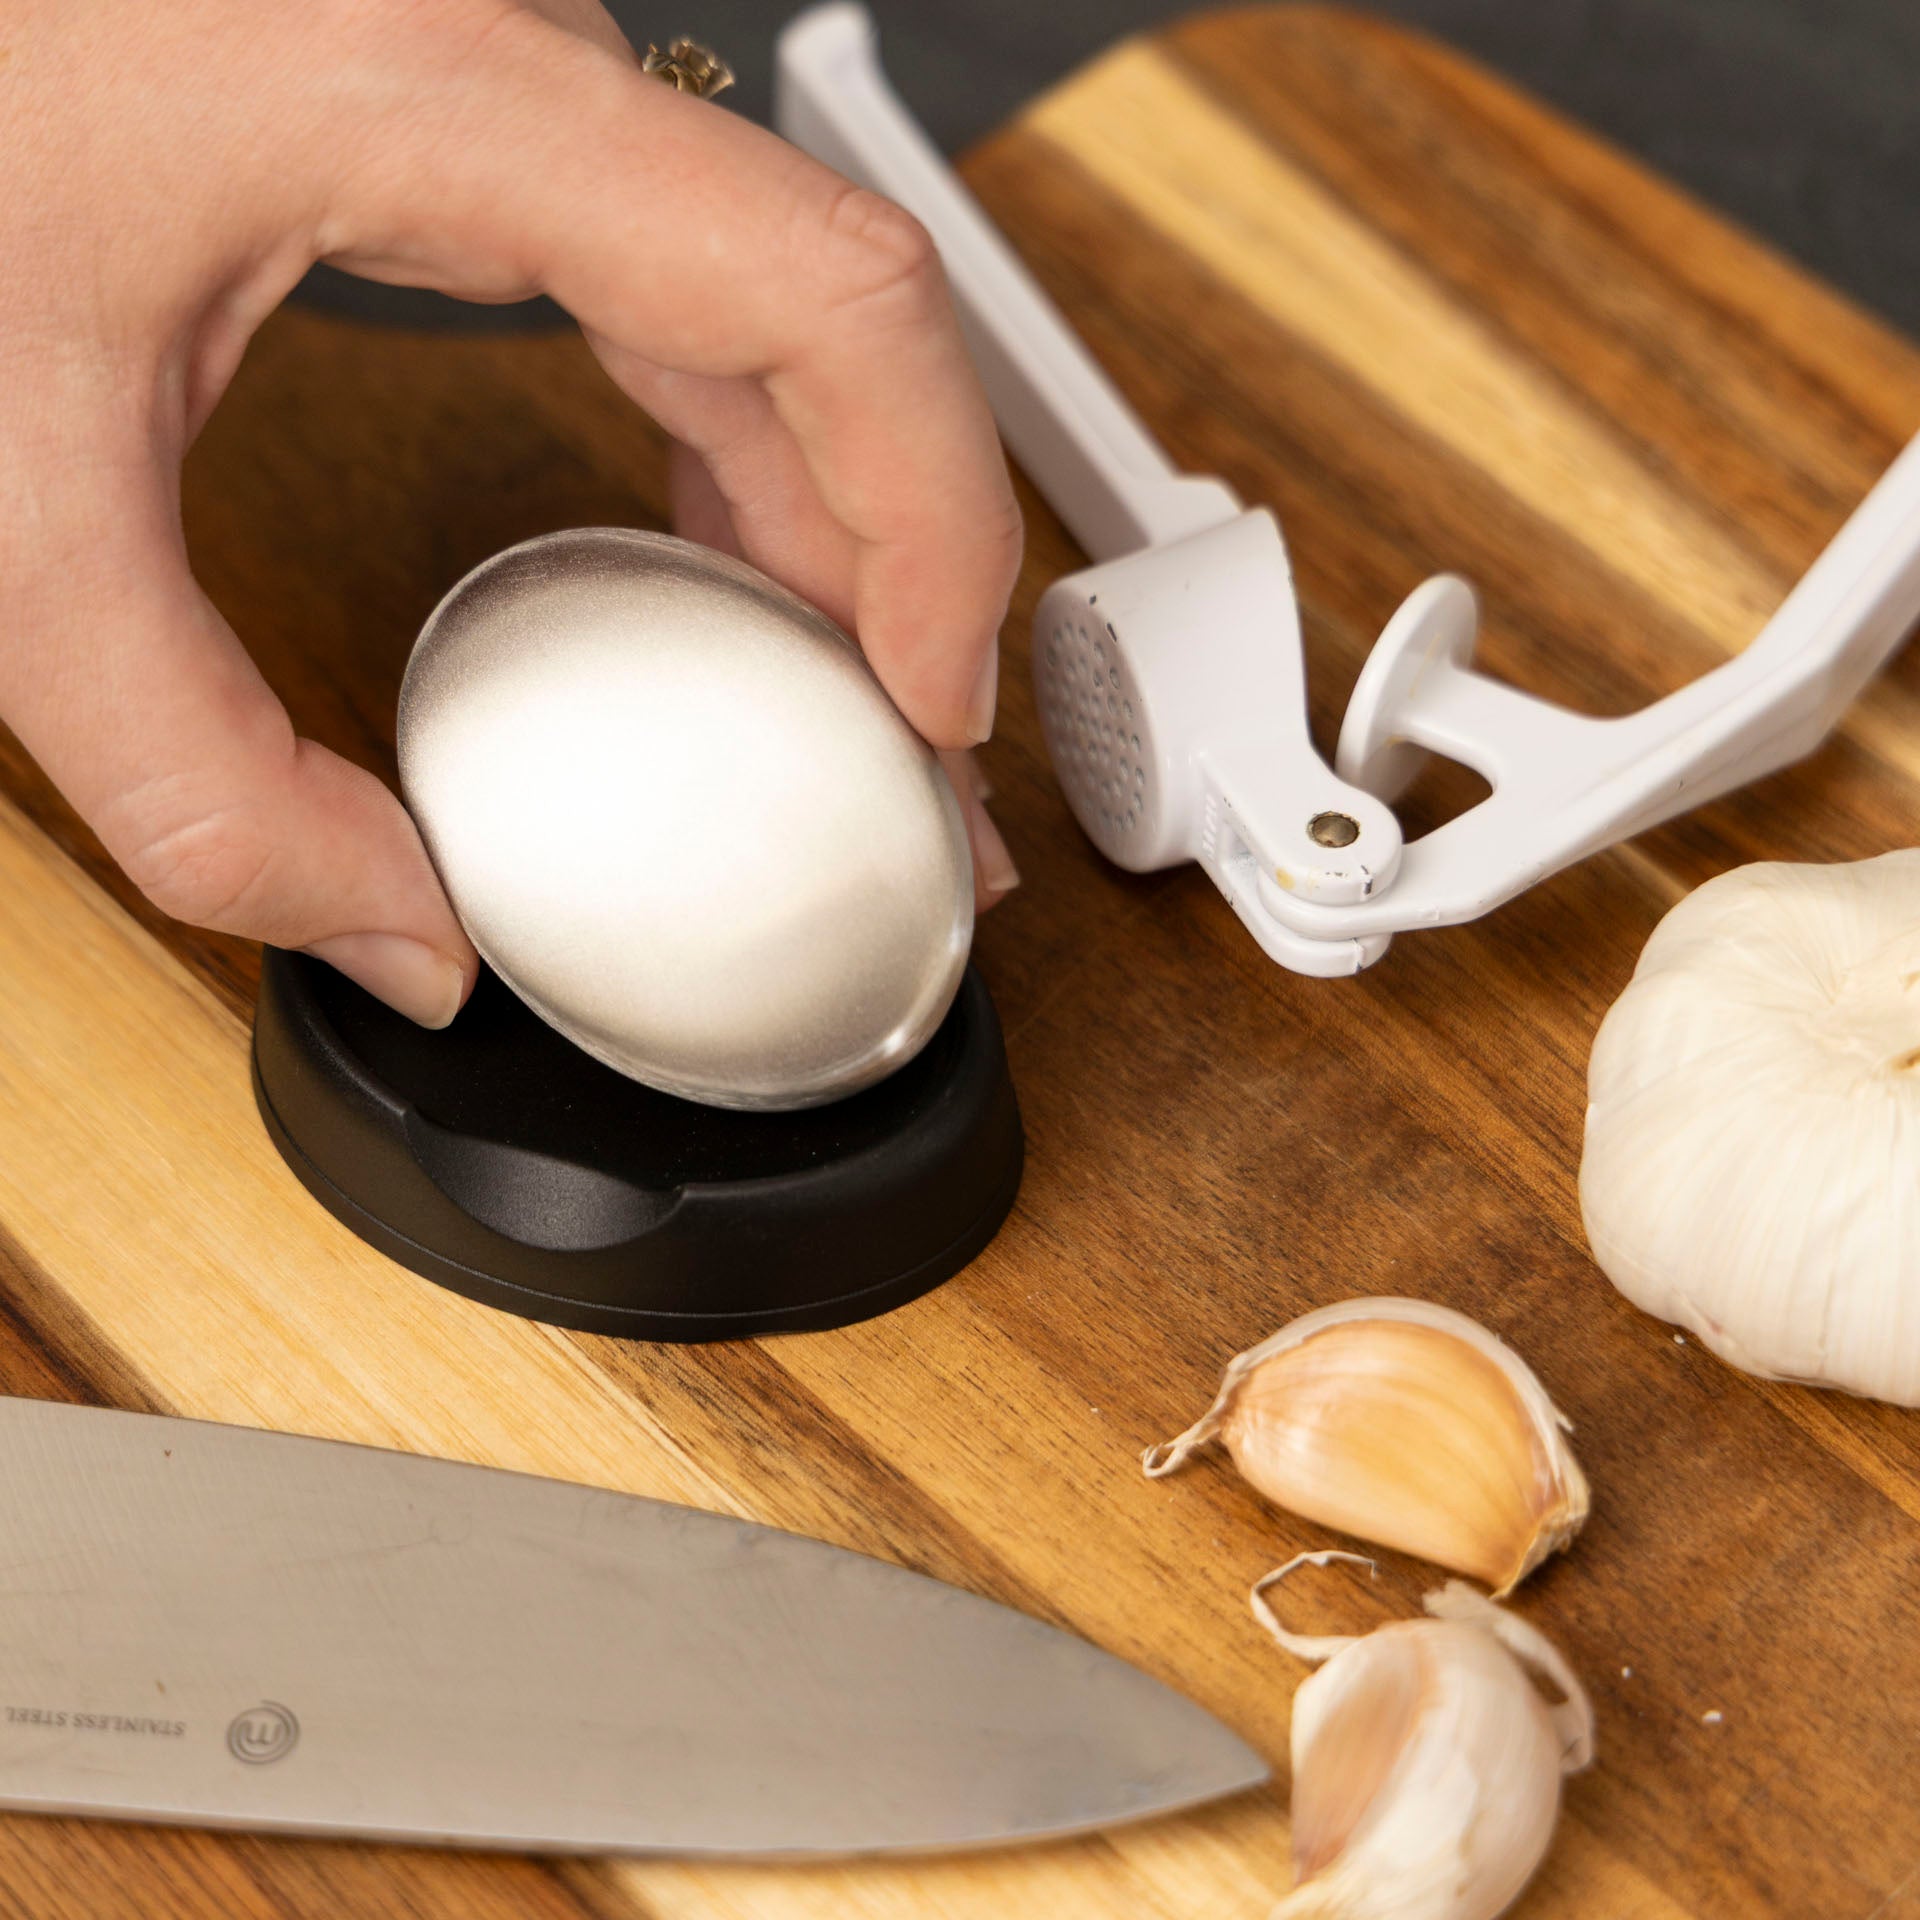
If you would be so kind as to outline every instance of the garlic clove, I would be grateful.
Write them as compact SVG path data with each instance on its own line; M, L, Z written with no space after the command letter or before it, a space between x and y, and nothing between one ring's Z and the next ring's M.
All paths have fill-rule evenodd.
M1143 1456L1150 1477L1171 1472L1208 1440L1218 1436L1253 1487L1296 1514L1485 1581L1499 1595L1507 1592L1550 1553L1568 1544L1588 1516L1590 1491L1564 1435L1569 1426L1525 1363L1503 1342L1463 1314L1422 1300L1355 1299L1304 1316L1230 1363L1213 1407L1188 1432Z
M1458 1581L1427 1597L1430 1619L1392 1624L1362 1636L1293 1635L1273 1617L1264 1592L1303 1563L1359 1557L1330 1552L1301 1555L1257 1584L1252 1597L1256 1616L1283 1646L1323 1665L1295 1693L1291 1738L1296 1886L1274 1909L1272 1920L1492 1920L1517 1897L1546 1853L1557 1820L1563 1776L1591 1762L1593 1720L1587 1697L1562 1656L1541 1634ZM1563 1697L1551 1703L1540 1692L1533 1675L1543 1675Z
M1826 1385L1906 1405L1920 1405L1920 1203L1920 850L1908 849L1840 866L1758 863L1723 874L1698 887L1663 918L1596 1036L1591 1057L1579 1199L1592 1255L1614 1285L1640 1308L1682 1327L1729 1363L1762 1376Z

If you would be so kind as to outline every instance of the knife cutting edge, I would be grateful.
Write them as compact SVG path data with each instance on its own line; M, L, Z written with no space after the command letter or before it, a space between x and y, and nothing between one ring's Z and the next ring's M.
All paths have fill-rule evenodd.
M938 1850L1061 1835L1187 1807L1265 1781L1263 1759L1198 1705L1091 1644L992 1601L871 1557L748 1521L558 1481L342 1443L181 1419L0 1399L0 1805L8 1809L472 1847L771 1856Z

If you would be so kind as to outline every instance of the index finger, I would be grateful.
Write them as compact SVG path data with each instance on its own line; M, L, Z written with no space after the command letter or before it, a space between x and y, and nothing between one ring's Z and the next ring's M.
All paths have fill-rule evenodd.
M776 410L798 439L823 500L855 541L855 625L870 658L905 711L940 745L977 744L991 732L996 641L1021 554L1022 528L991 413L964 345L935 249L920 224L891 202L844 183L822 216L830 241L817 257L818 319L765 381Z
M984 737L991 714L981 697L1018 560L1021 526L989 408L970 364L931 241L904 210L849 183L763 129L643 77L628 63L525 13L499 19L482 43L381 118L374 133L398 151L347 173L349 200L334 216L346 262L450 287L539 286L621 351L683 373L760 381L824 505L853 541L853 609L861 643L904 712L936 745L963 746Z

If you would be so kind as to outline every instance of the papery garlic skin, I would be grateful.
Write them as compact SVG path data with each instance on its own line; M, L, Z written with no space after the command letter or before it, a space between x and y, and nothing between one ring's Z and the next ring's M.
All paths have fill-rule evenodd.
M1209 1438L1219 1437L1250 1485L1296 1514L1473 1576L1502 1594L1577 1533L1590 1508L1588 1486L1565 1437L1568 1424L1519 1355L1472 1319L1431 1302L1376 1297L1346 1301L1304 1316L1231 1363L1212 1409L1179 1439L1144 1456L1150 1476L1170 1472Z
M1754 1374L1833 1386L1906 1405L1920 1404L1920 850L1906 850L1847 865L1753 864L1708 881L1663 918L1594 1042L1579 1192L1593 1256L1621 1292L1647 1311L1686 1328L1724 1360Z
M1559 1813L1562 1777L1592 1760L1592 1713L1586 1696L1557 1652L1540 1634L1457 1582L1427 1601L1440 1618L1398 1623L1352 1639L1307 1639L1284 1632L1256 1596L1256 1610L1283 1645L1327 1662L1296 1691L1292 1718L1293 1841L1298 1884L1273 1911L1273 1920L1491 1920L1519 1895L1548 1850ZM1528 1668L1544 1672L1565 1698L1549 1705Z

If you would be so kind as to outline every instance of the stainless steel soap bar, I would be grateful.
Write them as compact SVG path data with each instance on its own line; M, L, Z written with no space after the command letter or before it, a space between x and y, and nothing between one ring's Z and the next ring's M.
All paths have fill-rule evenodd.
M970 943L973 909L970 857L960 808L935 755L899 714L851 640L823 615L745 563L662 533L586 528L530 540L485 562L452 588L421 630L400 691L398 742L402 789L458 915L484 958L540 1016L606 1065L662 1090L724 1108L800 1108L848 1095L905 1063L933 1033L954 997Z

